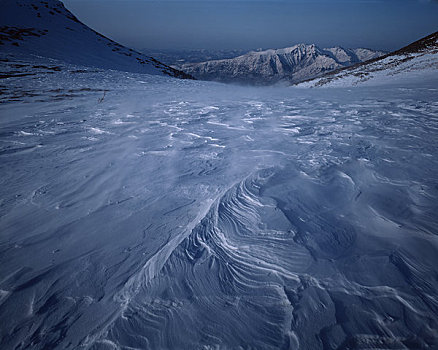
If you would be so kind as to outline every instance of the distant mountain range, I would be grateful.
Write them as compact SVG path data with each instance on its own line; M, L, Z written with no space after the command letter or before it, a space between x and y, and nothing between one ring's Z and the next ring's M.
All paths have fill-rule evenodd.
M66 9L61 1L55 0L40 1L36 0L0 0L0 49L4 52L8 52L28 55L32 54L61 60L68 63L107 69L112 69L138 73L165 75L181 78L190 78L192 77L155 59L125 47L107 38L88 27L77 19L71 12Z
M188 63L195 63L214 60L229 59L248 53L251 50L235 49L149 49L145 48L143 49L139 49L139 51L149 56L151 56L168 65L172 66L176 66Z
M253 51L237 57L229 59L214 60L197 63L188 63L174 66L199 79L232 83L255 84L263 85L281 82L294 83L319 76L330 71L349 66L382 56L384 52L361 48L357 49L348 49L337 47L322 49L315 45L299 44L288 48L259 51Z
M334 86L351 86L363 84L379 84L404 80L405 82L422 80L425 81L435 77L438 70L438 31L399 50L371 60L363 63L359 63L355 65L337 70L327 74L321 77L304 82L298 85L305 87Z

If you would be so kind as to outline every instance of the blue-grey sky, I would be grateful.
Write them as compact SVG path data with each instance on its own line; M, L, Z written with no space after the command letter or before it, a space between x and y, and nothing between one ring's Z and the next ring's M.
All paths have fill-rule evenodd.
M313 43L325 47L337 45L348 47L367 47L375 49L390 50L396 49L438 30L438 1L428 0L254 0L239 1L227 0L178 1L124 0L63 0L64 4L81 20L94 29L109 37L130 47L158 49L192 49L196 48L217 49L232 49L277 48L290 46L297 43Z

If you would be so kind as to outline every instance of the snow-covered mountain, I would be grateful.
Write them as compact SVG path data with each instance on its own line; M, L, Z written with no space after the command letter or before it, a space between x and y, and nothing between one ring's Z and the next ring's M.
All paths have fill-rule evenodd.
M231 59L227 59L185 64L177 67L199 79L226 82L231 82L257 84L270 84L282 81L294 83L318 76L327 72L381 56L385 53L366 49L346 49L338 47L322 49L315 45L299 44L288 48L254 51Z
M401 49L365 63L358 64L329 73L319 78L310 80L299 85L303 87L334 86L350 86L359 84L376 85L385 84L389 81L395 83L401 80L405 82L422 80L435 79L436 73L438 69L438 32L434 33L411 44Z
M71 12L66 9L61 1L55 0L1 0L0 5L0 51L24 54L31 54L58 59L73 64L126 71L130 72L166 75L182 78L191 78L190 76L178 70L161 63L155 59L125 47L109 39L93 30L78 20Z

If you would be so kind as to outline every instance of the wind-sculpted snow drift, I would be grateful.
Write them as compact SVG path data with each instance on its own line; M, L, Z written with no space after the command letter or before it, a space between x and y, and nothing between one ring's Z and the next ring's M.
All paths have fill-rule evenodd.
M4 56L1 64L4 77L1 96L0 193L0 349L435 349L438 345L438 230L437 85L415 84L401 87L318 90L232 87L219 84L83 68L46 60L32 61Z

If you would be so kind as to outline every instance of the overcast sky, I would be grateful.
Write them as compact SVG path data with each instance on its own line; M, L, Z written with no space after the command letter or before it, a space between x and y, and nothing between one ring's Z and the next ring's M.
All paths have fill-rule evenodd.
M64 4L82 21L94 29L115 40L133 48L170 49L194 48L221 49L239 48L244 49L287 47L297 43L313 43L325 47L337 45L348 47L367 47L375 49L390 50L396 49L438 30L438 1L429 0L250 0L242 1L224 0L180 1L120 0L63 0Z

